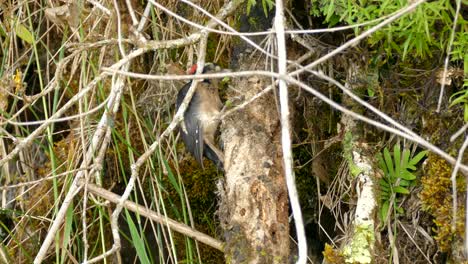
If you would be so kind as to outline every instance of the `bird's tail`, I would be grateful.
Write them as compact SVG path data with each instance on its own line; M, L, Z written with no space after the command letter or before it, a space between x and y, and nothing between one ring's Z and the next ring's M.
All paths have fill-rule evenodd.
M217 167L220 171L224 171L224 163L223 165L224 158L221 152L213 146L208 145L210 144L205 144L204 147L204 153L205 157L211 160Z

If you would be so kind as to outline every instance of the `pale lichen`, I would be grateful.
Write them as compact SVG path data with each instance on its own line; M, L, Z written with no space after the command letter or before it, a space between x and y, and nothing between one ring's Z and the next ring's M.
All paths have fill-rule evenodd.
M345 258L345 263L359 263L364 264L372 262L372 254L374 242L375 242L374 225L372 221L364 221L354 227L354 231L353 240L344 247L342 253Z

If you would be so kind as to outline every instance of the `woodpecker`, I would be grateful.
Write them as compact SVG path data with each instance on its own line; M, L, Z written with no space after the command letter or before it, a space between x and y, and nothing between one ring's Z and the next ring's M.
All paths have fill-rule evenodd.
M215 135L219 122L216 118L221 110L222 104L218 92L219 81L216 79L210 80L206 79L198 83L196 90L184 114L184 119L179 128L180 133L187 150L193 155L203 169L203 156L209 159L221 170L223 170L223 153L217 146L215 142ZM191 81L182 87L177 96L176 109L179 109L192 83ZM218 66L212 63L208 63L204 65L203 73L223 72L223 70ZM194 74L197 68L196 63L187 73Z

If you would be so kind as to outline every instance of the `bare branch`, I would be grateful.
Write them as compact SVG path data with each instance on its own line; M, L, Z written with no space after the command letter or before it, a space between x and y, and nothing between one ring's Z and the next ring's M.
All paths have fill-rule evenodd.
M297 264L305 264L307 260L307 244L301 209L299 202L295 181L295 177L293 169L293 160L290 134L291 135L289 119L290 119L288 96L288 87L285 80L279 79L279 92L281 115L281 132L284 167L287 186L298 240L298 256ZM276 30L276 35L278 46L278 71L279 75L287 75L287 57L286 44L284 30L284 13L282 0L276 0L276 13L274 21L274 26Z
M123 207L129 210L139 214L152 220L160 224L168 226L172 230L178 232L221 251L223 251L223 244L221 241L217 240L186 225L171 219L164 215L161 215L145 207L130 201L123 202ZM122 197L105 189L97 186L93 184L88 184L88 190L92 193L101 197L110 202L117 204L120 202L121 198ZM79 183L83 185L83 182Z

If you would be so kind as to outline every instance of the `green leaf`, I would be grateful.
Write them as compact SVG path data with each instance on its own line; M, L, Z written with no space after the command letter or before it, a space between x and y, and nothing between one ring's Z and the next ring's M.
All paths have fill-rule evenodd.
M233 106L233 102L231 100L227 100L225 103L225 107L228 109L232 107Z
M389 198L390 197L392 193L392 189L391 187L387 185L388 186L380 186L380 196L381 198L385 198L384 200Z
M395 174L394 171L394 167L393 163L392 158L388 149L386 147L384 150L384 154L385 162L387 166L389 173L389 177L392 179L394 179Z
M268 17L268 10L266 4L264 0L262 0L262 5L265 17Z
M4 29L2 24L0 22L0 36L5 37L7 37L7 34L5 29Z
M397 213L400 214L404 214L404 209L401 207L397 207L396 210Z
M334 13L335 11L335 5L334 0L332 0L328 6L327 9L325 21L330 21L330 19Z
M137 253L137 255L140 261L140 263L148 264L150 263L146 250L143 239L140 236L140 234L130 215L127 210L125 210L126 216L127 221L133 244Z
M378 163L380 168L380 170L381 168L384 173L386 177L388 174L388 170L386 165L383 159L381 154L380 153L377 155Z
M410 186L412 182L411 181L403 180L405 179L400 179L399 185L402 186L406 187Z
M466 104L466 96L461 96L457 98L458 99L453 100L451 104L448 106L451 107L457 104L462 104L460 103Z
M410 159L410 151L408 149L404 149L403 152L402 165L400 166L406 170L408 163L408 162Z
M419 152L416 156L411 159L409 163L410 165L414 165L418 164L421 160L422 159L427 155L428 151L423 151Z
M409 48L412 41L412 34L410 34L407 38L404 44L403 45L403 49L402 60L405 60L406 56L407 53Z
M468 120L468 104L465 104L464 107L464 121L467 122Z
M392 189L381 189L380 192L380 196L383 201L384 199L384 201L389 199L390 198L391 190Z
M462 103L466 104L467 102L468 92L467 90L463 90L454 94L450 97L451 105L450 103L449 107L453 107L454 105ZM454 98L456 99L453 99Z
M464 58L464 73L466 77L468 74L468 53L465 53ZM466 81L466 78L465 79Z
M389 207L389 203L390 202L387 201L383 202L383 203L380 209L381 222L382 221L386 221L388 211Z
M379 195L381 196L379 196L382 202L383 201L388 201L390 198L392 194L391 189L385 189L387 190L381 189Z
M251 14L250 13L251 7L256 5L256 0L248 0L247 5L247 15Z
M16 29L15 31L17 36L29 44L32 44L34 40L34 36L33 35L25 26L21 24L17 24Z
M62 240L62 247L61 262L59 263L65 263L67 259L66 255L69 251L70 250L69 245L70 241L70 237L72 229L73 220L74 206L72 202L71 205L67 210L65 220L65 226L63 235Z
M386 180L382 179L379 180L379 181L381 188L386 190L390 190L390 185Z
M412 180L416 179L416 176L410 172L408 171L404 171L400 176L400 178L408 181L412 181Z
M393 189L395 193L408 194L409 194L409 190L401 186L395 186L397 187L393 187L395 188Z
M395 171L395 175L397 175L397 178L399 174L401 174L401 169L403 168L399 165L401 165L401 153L399 144L395 144L394 149L394 153Z
M264 12L264 13L267 18L268 15L268 11L269 11L273 8L273 4L272 0L262 0L262 5Z
M174 175L171 168L170 167L166 159L163 159L163 163L167 170L168 174L168 179L171 184L179 195L183 194L182 193L182 190L178 181Z
M374 97L375 95L375 91L372 87L368 87L367 90L368 96L370 97Z

